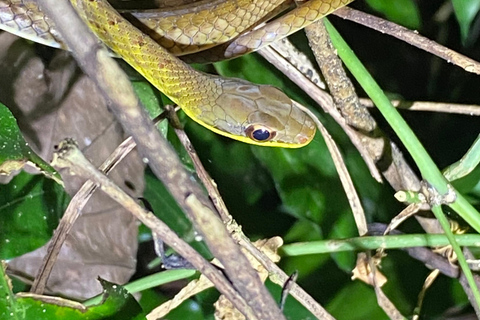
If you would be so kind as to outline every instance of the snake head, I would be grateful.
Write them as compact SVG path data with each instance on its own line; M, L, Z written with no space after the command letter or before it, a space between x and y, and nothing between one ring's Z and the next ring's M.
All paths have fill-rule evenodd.
M217 80L221 87L220 93L207 112L203 112L198 118L209 128L218 133L240 141L256 145L295 148L301 147L309 143L315 135L315 126L313 120L305 113L293 104L289 97L277 88L266 85L256 85L240 79L232 79L218 78Z

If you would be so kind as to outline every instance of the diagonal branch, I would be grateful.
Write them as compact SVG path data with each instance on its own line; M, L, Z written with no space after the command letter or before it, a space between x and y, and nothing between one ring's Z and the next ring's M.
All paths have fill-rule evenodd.
M245 299L252 311L236 305L242 312L250 317L265 319L285 319L275 302L264 286L244 255L231 238L217 215L211 203L197 183L191 179L189 174L183 167L179 159L165 138L160 135L151 122L135 94L129 81L113 59L108 56L108 52L88 30L76 14L68 1L48 0L40 0L39 3L44 12L54 20L81 67L97 85L108 102L113 112L128 134L132 135L138 146L140 154L147 159L152 170L155 174L163 182L179 205L187 215L195 227L204 238L210 250L219 260L224 265L226 274L241 297ZM201 203L201 217L196 210ZM191 203L190 199L196 199L195 206ZM217 279L211 279L213 283L218 283Z

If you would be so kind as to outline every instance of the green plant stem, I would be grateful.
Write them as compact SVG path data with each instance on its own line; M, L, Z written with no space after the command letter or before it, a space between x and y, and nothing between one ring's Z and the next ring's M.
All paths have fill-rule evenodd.
M419 168L423 177L441 194L447 193L448 189L446 180L437 167L413 132L405 121L376 82L356 56L332 25L325 19L325 24L330 35L333 44L338 51L338 54L347 67L354 76L371 99L400 139L412 157Z
M449 189L448 182L437 167L413 132L366 69L333 26L324 18L326 27L331 37L332 42L342 60L353 75L374 103L400 139L412 157L422 174L422 178L428 182L440 195L445 195ZM439 205L431 204L433 212L440 223L455 252L458 257L460 265L470 285L476 301L477 305L480 306L480 294L460 248L453 235L448 222ZM456 202L460 201L461 205L456 205L457 209L468 209L461 211L456 212L471 225L478 232L480 232L480 221L478 212L474 215L470 204L464 200L462 195L458 193Z
M387 249L392 249L416 247L432 247L445 246L451 244L445 234L406 234L404 235L370 236L353 238L338 240L326 240L296 243L284 245L281 249L285 256L297 256L313 254L325 254L346 251L358 251L375 250L380 248ZM453 235L460 246L480 246L480 235L476 234Z
M450 229L450 225L447 219L444 214L440 205L432 206L432 211L444 230L448 230L450 232L446 232L446 235L453 248L455 253L457 256L458 262L465 276L475 298L477 305L480 306L480 293L473 277L473 275L468 265L461 249L458 243L455 239Z
M464 198L462 194L458 193L455 195L457 196L456 201L448 205L456 212L478 232L480 233L480 215L478 211Z
M448 182L437 167L411 129L391 103L382 90L378 85L332 25L324 18L326 27L331 37L332 42L337 50L339 55L347 67L351 72L388 122L411 155L421 172L423 178L436 190L441 194L447 193L448 189ZM451 206L470 226L480 233L480 214L462 197L464 196L457 192L457 200Z

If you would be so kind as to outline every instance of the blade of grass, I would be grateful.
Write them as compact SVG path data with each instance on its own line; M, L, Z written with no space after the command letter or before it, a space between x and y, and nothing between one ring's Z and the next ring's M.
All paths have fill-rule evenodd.
M443 174L448 181L452 181L463 177L467 175L474 170L476 166L480 164L480 135L479 135L465 155L458 161L454 163L444 170Z

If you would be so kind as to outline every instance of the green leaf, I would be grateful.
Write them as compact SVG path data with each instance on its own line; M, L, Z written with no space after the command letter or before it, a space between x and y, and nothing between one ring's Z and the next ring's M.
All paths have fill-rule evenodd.
M141 102L146 109L150 116L153 117L157 116L162 110L161 109L162 104L159 98L160 93L153 88L148 82L144 81L132 81L132 85L135 91Z
M98 319L102 319L107 317L110 319L120 320L125 319L145 319L142 309L135 299L124 287L99 278L99 280L104 290L104 301L99 305L93 306L88 309L87 313L91 313L91 316L84 318L89 319L93 316L94 320L96 315L98 315Z
M0 174L7 174L22 169L27 162L29 162L37 166L38 169L47 176L53 179L59 183L61 183L61 179L59 175L49 164L39 157L36 153L32 151L27 142L24 140L16 121L13 115L7 107L0 103Z
M162 182L155 178L153 174L148 170L145 176L146 187L144 192L144 196L152 207L155 215L170 226L174 231L181 235L184 235L188 233L193 232L191 223L180 208L163 184Z
M0 171L7 174L15 170L20 170L28 159L31 150L27 143L25 142L17 125L16 120L8 109L4 105L0 104L0 164L1 164Z
M252 147L252 150L257 159L265 166L270 173L275 183L278 192L287 211L294 216L300 218L306 218L317 223L322 221L327 211L338 209L338 202L326 197L326 191L333 192L332 185L338 184L338 179L332 161L326 148L318 134L314 141L309 145L300 149L293 149ZM339 194L337 199L343 196Z
M251 54L249 55L245 55L232 60L226 60L215 63L214 65L219 74L230 77L240 78L259 84L273 85L274 86L281 87L283 83L281 73L270 65L265 63L265 61L255 54ZM271 76L276 74L280 76ZM248 64L248 68L244 67Z
M303 305L290 295L288 295L284 306L284 316L289 320L312 319L316 319L309 310L306 309ZM272 294L274 298L278 301L281 295L281 287L277 285L272 283L271 281L267 280L265 283L268 289Z
M205 316L202 311L202 309L198 302L191 299L187 299L186 301L182 302L179 306L175 308L166 315L166 319L178 319L199 320L204 320Z
M25 320L33 319L40 320L56 320L67 319L71 320L82 319L97 320L95 319L136 320L145 319L145 316L141 308L133 297L128 291L121 286L99 279L104 289L103 300L101 304L86 308L77 302L56 297L50 297L26 294L14 295L11 288L10 280L5 273L5 266L3 263L0 268L0 319Z
M340 214L338 218L333 227L332 231L327 238L330 239L340 239L352 237L354 235L358 234L355 224L353 216L350 210L348 210ZM338 252L331 255L333 259L341 269L342 269L347 273L351 272L355 266L356 256L353 252Z
M151 86L148 82L144 81L133 81L132 85L136 93L143 105L146 109L152 119L159 115L162 111L163 104L161 100L160 93ZM163 136L166 136L168 131L168 121L162 121L157 126Z
M12 291L12 285L10 280L5 272L6 266L5 262L0 261L0 319L8 319L15 320L20 319L17 314L15 310L15 297Z
M477 14L480 9L480 0L452 0L452 2L455 14L460 27L462 41L465 42L468 37L471 25Z
M203 312L201 303L198 302L198 295L193 299L188 299L183 302L168 313L165 317L165 319L175 319L202 320L207 319ZM140 303L144 310L149 312L163 303L170 299L166 296L162 295L158 290L150 289L142 291Z
M146 187L144 192L144 196L152 207L154 214L163 221L186 241L190 244L202 254L207 257L210 255L208 249L204 243L197 241L197 235L189 219L185 215L168 191L165 187L162 182L155 178L151 172L148 170L145 176ZM150 231L144 230L144 232L150 232ZM144 234L142 237L147 238Z
M289 275L297 270L299 279L300 280L308 276L318 269L328 261L330 255L303 255L305 256L286 257L282 258L281 262L282 264L282 269ZM323 239L321 228L316 224L310 221L304 219L295 223L284 238L285 243L314 241Z
M53 232L69 201L69 197L60 185L42 175L30 175L24 172L22 172L16 176L6 185L0 185L0 259L9 259L34 250L42 246L50 239Z
M335 318L339 320L345 319L352 320L375 319L388 319L382 309L378 305L374 291L368 286L358 281L355 281L345 286L337 293L335 297L326 307Z
M375 10L385 15L387 19L391 21L402 25L408 28L413 29L420 29L421 25L421 20L419 11L415 1L411 0L366 0L367 3Z

